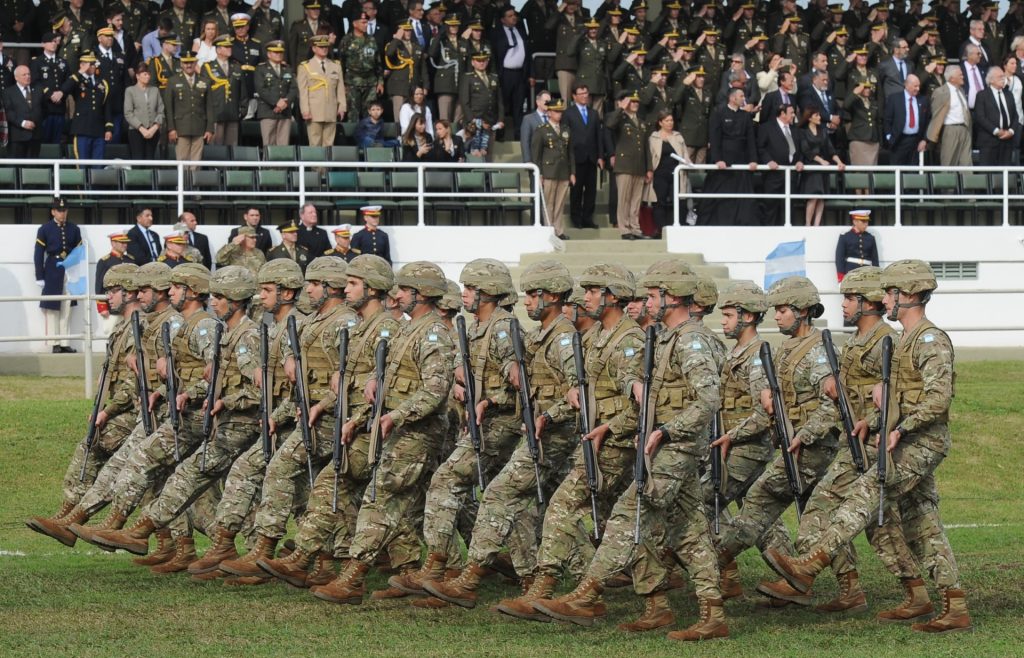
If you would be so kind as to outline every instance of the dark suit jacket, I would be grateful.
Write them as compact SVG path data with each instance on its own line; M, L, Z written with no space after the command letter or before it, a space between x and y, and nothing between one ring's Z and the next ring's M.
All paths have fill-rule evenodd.
M563 114L563 123L568 126L571 135L575 161L577 165L584 163L596 163L598 158L603 158L608 148L604 143L605 133L601 119L595 110L588 108L588 122L584 124L582 115L575 103L572 103Z
M25 142L40 138L42 130L43 108L42 93L40 89L30 87L29 91L32 101L30 107L18 86L14 85L5 90L3 96L3 107L5 108L9 133L9 140L17 142ZM26 120L33 121L37 127L31 131L21 128L21 123Z
M208 237L198 232L192 232L193 246L201 253L203 265L210 269L212 268L212 260Z
M902 92L906 78L900 76L898 69L893 58L890 57L879 64L877 73L878 81L878 86L882 98L887 99L898 91ZM904 59L904 66L907 76L915 73L913 65L908 59Z
M907 120L907 106L904 102L904 92L900 90L899 94L893 94L886 100L883 123L885 143L889 147L893 146L902 134ZM930 117L930 111L928 100L919 95L916 97L918 114L915 118L915 123L918 130L918 137L922 140L926 138L926 130Z
M1000 113L995 98L993 89L989 87L978 93L973 115L977 130L975 143L979 149L992 148L1002 145L1004 141L994 136L992 132L1000 127ZM1015 135L1019 135L1021 130L1021 118L1017 115L1015 102L1009 93L1005 89L1001 92L1003 96L1002 100L1010 121L1008 128L1013 130Z
M790 125L790 132L794 147L794 154L791 160L789 156L789 147L781 127L775 118L766 123L762 124L758 132L758 152L759 162L766 164L773 161L782 166L789 166L801 161L802 157L800 150L797 129Z
M799 95L800 117L804 111L810 109L819 113L823 119L823 123L828 123L830 115L840 115L839 106L834 95L830 92L827 93L829 106L825 107L819 91L812 86L805 89L801 87Z
M777 89L764 95L761 101L761 109L759 115L759 123L764 124L776 119L778 110L783 104L782 94L781 90ZM798 118L800 115L800 111L797 94L787 94L788 98L789 104L793 106Z
M494 70L501 74L503 70L505 56L510 47L504 25L499 22L489 33L492 50L492 59ZM531 67L531 48L523 26L521 22L516 24L517 39L524 44L525 54L522 75L524 79L530 77Z
M141 266L153 261L154 259L151 253L149 246L140 226L136 224L127 233L131 240L127 248L127 253L131 254L134 263ZM155 241L157 251L158 255L162 250L161 240L153 229L147 229L147 231Z
M962 90L966 98L970 99L971 90L976 84L968 74L967 68L964 62L960 62L960 67L963 73L964 83ZM979 63L977 68L982 81L981 89L976 90L978 93L982 92L986 87L984 81L986 73L986 70L982 63Z

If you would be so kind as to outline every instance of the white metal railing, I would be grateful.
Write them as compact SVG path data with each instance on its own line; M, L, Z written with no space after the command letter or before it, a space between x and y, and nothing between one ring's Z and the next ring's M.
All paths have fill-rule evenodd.
M809 165L802 168L804 172L818 172L830 174L857 173L893 175L892 193L855 194L848 190L844 193L829 191L823 194L795 194L797 170L794 166L780 166L774 169L766 165L759 165L755 168L745 165L733 165L720 170L715 164L680 164L674 169L673 186L673 214L675 227L680 225L680 201L724 198L784 201L784 227L792 226L792 201L818 199L829 201L873 202L883 201L892 203L895 227L903 226L904 206L913 210L913 203L921 201L965 201L965 197L977 202L986 201L1000 203L1001 226L1010 227L1010 203L1024 201L1024 193L1016 189L1017 179L1024 176L1024 166L1010 167L990 167L892 166L845 166L842 173L836 166ZM784 175L784 190L780 193L706 193L680 189L680 175L699 171L708 172L762 173L766 172ZM986 174L1000 182L995 191L973 190L967 192L935 194L917 189L907 192L904 186L903 176L907 174L936 174ZM1011 182L1015 186L1011 192Z
M141 191L148 197L165 197L175 199L179 217L185 210L185 197L222 198L248 200L263 198L297 199L299 208L310 199L365 198L386 195L388 199L417 199L417 226L425 226L428 199L439 199L529 199L533 205L533 225L542 226L542 205L539 167L533 163L514 162L490 163L455 163L357 162L265 161L203 160L199 161L131 160L2 159L0 165L33 168L53 168L53 185L49 188L21 188L4 191L9 195L17 197L74 195L84 197L104 197L121 198ZM177 184L175 189L130 190L120 189L84 189L62 190L59 172L63 169L96 168L133 168L177 170ZM297 190L259 190L194 189L185 171L194 169L225 169L282 170L297 173ZM417 182L416 190L402 191L353 189L345 191L329 190L329 178L321 190L307 191L306 186L306 173L312 171L322 172L331 170L364 171L392 171L415 170ZM426 175L428 171L451 173L459 171L506 172L528 172L531 181L528 190L508 191L431 191L426 188Z

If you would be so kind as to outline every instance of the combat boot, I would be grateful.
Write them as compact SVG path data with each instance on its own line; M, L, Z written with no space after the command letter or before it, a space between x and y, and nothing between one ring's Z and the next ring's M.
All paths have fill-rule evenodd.
M620 572L609 579L605 586L606 589L618 589L626 587L631 587L633 584L632 578L630 574L624 572Z
M432 596L428 596L426 597L419 597L411 601L411 606L423 609L442 609L452 606L447 602ZM372 594L370 598L374 598ZM374 592L375 595L378 592Z
M205 582L224 578L228 575L218 569L213 569L215 570L200 574L191 574L190 580L194 582Z
M795 589L784 579L779 579L775 581L765 581L760 583L756 588L757 592L767 597L769 602L790 603L802 606L809 606L812 602L812 594L809 590L806 594ZM786 607L783 605L773 604L764 607Z
M739 597L743 595L743 590L739 579L738 566L734 559L729 561L726 565L720 567L720 588L723 600L727 600Z
M682 641L694 641L715 639L728 637L728 628L724 612L723 599L713 599L699 598L700 618L696 623L684 630L667 633L667 639Z
M156 525L151 518L143 516L130 528L126 530L98 530L93 535L94 543L111 547L111 548L125 550L134 554L143 556L148 553L149 543L149 538L157 529Z
M933 613L934 609L923 580L919 578L905 578L900 580L905 590L905 596L903 601L897 608L881 611L876 615L876 620L885 623L897 623L917 620Z
M515 582L518 582L519 576L515 569L510 553L497 553L494 557L486 573L495 572Z
M188 573L195 575L218 571L220 563L226 560L237 559L239 556L236 549L235 542L236 533L220 528L217 532L214 542L202 557L188 566Z
M194 538L190 536L182 536L174 539L175 547L175 552L174 557L170 560L161 564L154 566L150 569L152 573L164 574L177 573L187 570L189 564L196 560L197 556L195 550Z
M947 633L973 630L972 624L967 607L965 593L960 589L947 588L941 591L943 602L942 612L938 616L927 622L913 624L911 630L928 633Z
M228 575L222 572L218 572L224 579L224 586L246 586L267 584L275 580L271 577L266 575L260 576L238 576Z
M796 558L783 554L775 549L767 549L764 554L764 558L772 569L781 576L796 589L805 593L810 590L817 575L832 563L829 557L822 549L818 548L805 556Z
M276 557L281 558L286 558L289 554L295 550L295 544L293 539L286 539L282 544L280 548Z
M442 600L466 608L475 608L477 597L476 591L481 581L487 575L487 570L479 565L470 563L462 571L459 577L453 580L444 582L431 580L425 580L422 584L425 591Z
M329 584L312 588L311 593L318 599L338 604L361 605L365 592L365 577L370 568L369 564L354 559L350 559L341 574Z
M533 607L538 611L557 620L569 622L584 626L592 626L599 619L604 618L607 614L607 610L602 598L603 587L600 582L593 578L587 577L571 592L561 597L554 599L540 599L533 602Z
M549 599L552 595L557 582L554 577L547 575L537 575L528 589L522 596L512 599L506 599L499 602L495 608L497 612L522 619L544 622L550 622L550 617L537 611L533 606L533 602L542 599Z
M422 583L426 580L438 580L442 578L447 564L447 555L442 553L430 553L420 569L393 576L388 579L389 585L408 594L425 594Z
M50 517L43 517L37 516L31 517L26 521L26 525L31 529L37 532L42 532L38 523L41 521L47 521L54 522L58 521L68 514L74 509L75 505L65 500L58 511Z
M858 613L866 611L868 607L865 593L859 584L859 579L857 571L853 571L839 575L838 580L840 589L836 598L826 603L816 606L816 611L829 613L840 612Z
M109 530L119 530L123 528L127 520L127 513L119 511L111 511L100 525L92 527L76 524L69 525L68 529L80 538L107 552L114 552L114 548L99 543L94 541L95 533L100 531Z
M297 588L305 588L305 581L314 560L314 556L307 553L299 548L297 548L284 559L273 559L261 558L256 561L257 566L265 572Z
M132 558L132 562L137 565L151 567L170 561L175 556L175 543L173 540L171 531L168 527L156 531L157 545L154 551L143 557Z
M338 575L336 570L339 560L335 559L330 553L324 552L319 552L315 566L306 577L305 586L309 587L326 585L336 579Z
M36 517L27 525L33 530L52 538L69 547L74 547L78 537L69 527L75 524L87 522L89 515L77 506L60 518L48 518Z
M667 594L663 592L657 592L644 596L644 610L640 617L634 622L620 624L616 627L623 632L643 632L657 629L673 624L675 620L674 614L669 604Z
M406 591L389 585L389 586L383 589L373 591L370 596L371 600L389 600L414 596ZM404 576L411 573L419 570L411 565L406 565L397 570L399 576ZM416 604L423 599L418 599L412 602L413 606L422 607ZM447 607L448 603L444 603L441 607Z
M267 574L256 564L257 560L273 558L275 548L279 539L277 538L259 535L256 544L250 552L240 558L221 562L219 569L230 575L246 578L264 578Z

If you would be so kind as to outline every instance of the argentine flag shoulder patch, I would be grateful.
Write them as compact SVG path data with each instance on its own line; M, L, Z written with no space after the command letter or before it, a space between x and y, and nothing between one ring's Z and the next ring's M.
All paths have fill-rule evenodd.
M207 329L203 328L204 329L200 329L198 333L200 336L204 336L207 335L208 331Z
M389 338L391 334L390 335L390 330L385 328L386 329L382 329L380 333L380 337L385 338Z
M624 355L627 357L632 357L636 354L636 350L634 348L630 347L626 347L625 349L624 347Z
M702 350L704 348L703 347L702 343L698 340L693 340L691 344L691 348L696 351Z
M435 342L435 344L438 340L438 335L435 333L429 333L427 336L427 340L430 342Z
M238 349L238 353L239 355L243 355L247 353L248 351L246 347L241 345Z
M570 337L564 337L560 340L559 344L562 346L566 346L570 345L572 341Z
M508 335L507 331L503 330L499 330L497 337L500 339L504 339L508 337Z
M935 336L931 334L927 334L922 335L921 340L922 342L929 343L933 342L935 340Z

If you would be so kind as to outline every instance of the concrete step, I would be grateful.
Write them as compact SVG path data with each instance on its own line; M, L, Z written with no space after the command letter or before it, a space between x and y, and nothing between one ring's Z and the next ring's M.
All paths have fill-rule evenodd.
M699 275L712 277L720 289L729 283L727 267L716 265L697 265L692 268ZM622 264L635 273L643 273L652 264L658 261L654 260L647 262L624 262L620 259L609 259L610 261ZM570 273L574 278L579 278L587 267L594 262L600 262L599 260L595 260L587 264L567 265ZM526 268L526 264L509 267L514 282L518 282L522 273Z
M617 239L574 240L564 241L566 254L579 253L617 253L644 254L667 253L667 244L662 240L644 240L630 241Z
M576 241L613 240L625 244L631 243L631 241L620 240L621 233L617 228L608 226L607 215L603 215L602 218L595 217L600 228L596 229L583 229L567 227L565 231L566 236L571 239L566 244Z

